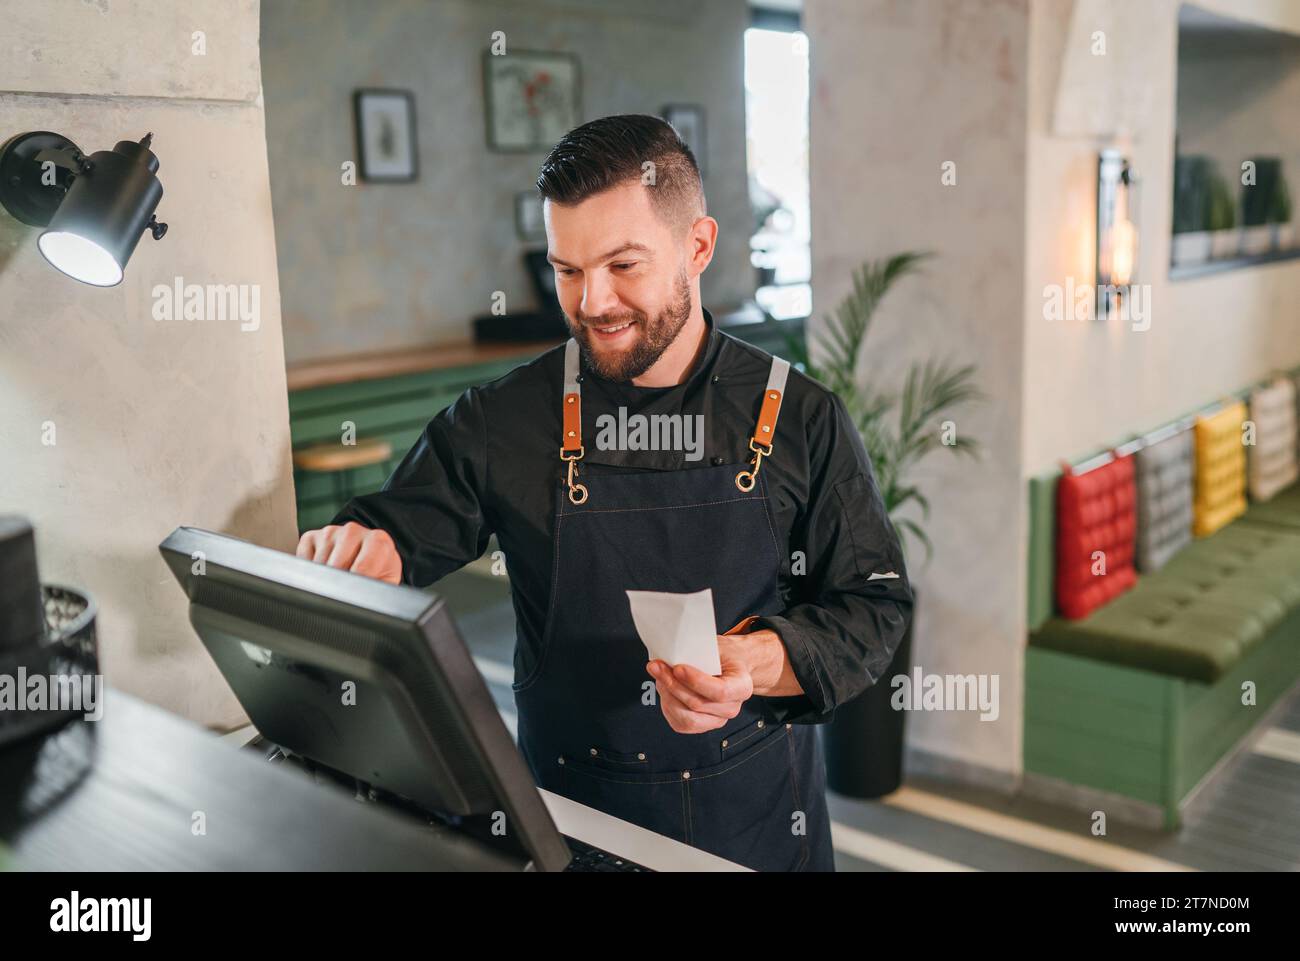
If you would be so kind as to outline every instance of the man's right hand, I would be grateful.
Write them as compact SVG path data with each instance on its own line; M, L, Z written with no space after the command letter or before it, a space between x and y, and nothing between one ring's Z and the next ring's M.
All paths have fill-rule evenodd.
M341 526L331 525L304 533L300 539L296 552L297 556L395 584L401 584L402 561L390 535L384 530L366 528L354 522L349 522Z

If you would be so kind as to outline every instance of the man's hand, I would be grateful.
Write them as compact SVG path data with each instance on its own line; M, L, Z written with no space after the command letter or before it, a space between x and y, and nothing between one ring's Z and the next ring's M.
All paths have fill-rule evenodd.
M296 550L297 556L394 584L401 584L402 562L390 535L384 530L366 528L353 521L340 526L331 525L303 533Z
M743 703L756 693L765 696L789 696L804 693L794 675L779 635L770 630L760 630L749 634L717 636L722 674L717 677L710 676L690 665L672 666L658 659L649 662L646 669L655 679L662 710L672 729L679 733L704 733L721 727L738 714Z

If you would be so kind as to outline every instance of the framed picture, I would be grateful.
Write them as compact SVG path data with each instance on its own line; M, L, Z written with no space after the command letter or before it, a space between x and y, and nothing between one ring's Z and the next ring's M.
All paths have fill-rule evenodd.
M701 176L705 176L707 168L706 152L705 112L703 106L691 104L670 104L663 107L661 115L677 132L679 136L690 148L695 157Z
M418 158L413 94L405 90L357 89L353 96L359 172L361 180L373 182L407 182L415 180L418 174Z
M491 150L503 152L548 150L565 134L580 123L579 66L577 58L570 54L533 51L515 51L498 57L485 49L483 59L487 144Z
M534 189L518 192L515 198L515 213L516 231L520 240L528 242L545 241L544 206L543 198Z

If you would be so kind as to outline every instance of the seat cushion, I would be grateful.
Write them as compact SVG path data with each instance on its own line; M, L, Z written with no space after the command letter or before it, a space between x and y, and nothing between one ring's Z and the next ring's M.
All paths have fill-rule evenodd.
M1212 415L1198 417L1195 423L1195 464L1194 533L1198 536L1206 536L1220 529L1243 513L1246 509L1245 490L1246 453L1242 440L1242 425L1246 418L1246 405L1237 400Z
M1217 680L1272 631L1293 610L1300 606L1300 531L1241 524L1232 525L1185 548L1167 562L1160 572L1143 577L1134 588L1083 620L1052 619L1030 637L1031 644L1091 658L1208 683Z
M1241 519L1242 524L1260 524L1300 530L1300 482L1278 492L1267 501L1251 504Z
M1191 429L1183 429L1172 435L1142 448L1134 455L1137 487L1137 527L1136 566L1143 574L1158 571L1170 557L1191 541L1193 508L1193 450Z
M1122 456L1082 474L1064 473L1057 484L1056 590L1058 606L1063 616L1071 619L1082 618L1135 584L1134 553L1136 522L1136 492L1133 457Z

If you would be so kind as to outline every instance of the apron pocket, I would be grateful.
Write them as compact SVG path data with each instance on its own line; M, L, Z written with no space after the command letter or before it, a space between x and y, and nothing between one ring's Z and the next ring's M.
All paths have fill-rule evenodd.
M757 870L788 871L801 869L807 861L809 848L806 833L808 816L801 810L792 757L794 742L786 725L767 723L759 730L757 722L740 731L741 743L728 736L729 747L722 749L727 758L715 766L692 772L687 782L689 838L692 845Z
M595 746L590 748L587 757L579 759L590 766L616 772L633 773L645 773L648 769L649 762L647 753L641 752L619 752L603 747Z
M623 771L591 763L591 758L582 759L567 757L561 766L563 794L573 800L678 841L686 841L686 804L683 780L679 772L652 774L641 771ZM618 767L633 767L628 762Z

